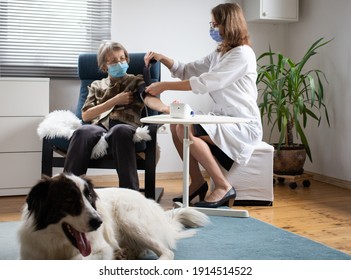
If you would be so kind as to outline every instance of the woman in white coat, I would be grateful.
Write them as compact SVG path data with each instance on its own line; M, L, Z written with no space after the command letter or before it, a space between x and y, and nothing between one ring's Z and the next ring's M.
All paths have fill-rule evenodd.
M196 94L202 94L209 93L213 101L213 114L227 116L249 118L250 123L230 124L217 124L193 125L190 130L189 136L192 143L190 147L190 171L191 183L189 187L189 201L199 195L200 201L194 205L200 207L216 208L228 202L232 203L236 196L235 186L231 186L222 173L219 164L229 170L233 162L245 165L249 160L256 144L262 139L262 128L259 109L257 105L256 68L256 57L250 45L249 35L246 22L241 7L235 3L225 3L214 7L211 12L212 18L210 25L210 36L219 43L216 50L200 60L185 64L169 58L161 54L152 52L147 53L145 57L146 65L153 59L158 60L170 69L173 77L181 78L181 81L169 81L154 83L145 90L152 95L158 95L167 90L191 91ZM171 130L174 143L179 155L182 156L183 125L172 125ZM205 197L209 187L202 175L199 164L203 166L213 180L215 186L214 190ZM180 201L182 198L175 198L174 201Z

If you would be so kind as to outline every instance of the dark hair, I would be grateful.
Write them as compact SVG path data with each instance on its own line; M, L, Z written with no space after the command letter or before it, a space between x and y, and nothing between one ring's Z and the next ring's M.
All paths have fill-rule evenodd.
M231 49L243 45L251 45L248 30L247 24L242 10L240 6L236 3L225 3L218 5L212 9L212 15L219 28L219 31L223 39L217 50L222 53L225 53Z

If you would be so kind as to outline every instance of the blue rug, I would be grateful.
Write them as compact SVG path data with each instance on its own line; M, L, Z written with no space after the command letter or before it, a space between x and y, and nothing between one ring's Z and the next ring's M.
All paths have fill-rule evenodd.
M211 217L211 224L203 228L199 229L197 235L191 238L180 240L175 253L175 259L180 260L351 260L351 256L342 252L300 236L278 228L253 218ZM19 246L17 240L17 230L19 226L19 222L0 222L0 259L5 260L13 260L19 258Z

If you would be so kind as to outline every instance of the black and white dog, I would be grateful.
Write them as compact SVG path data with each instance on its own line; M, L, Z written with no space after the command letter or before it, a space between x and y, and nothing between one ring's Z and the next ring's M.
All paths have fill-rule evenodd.
M190 208L181 208L165 211L154 201L146 198L141 194L133 190L118 188L95 189L89 178L62 173L51 178L47 177L38 182L31 190L27 197L27 202L23 209L22 218L22 224L18 232L20 244L20 259L137 259L148 251L152 251L161 259L173 259L177 240L195 235L195 230L186 230L185 227L195 228L206 225L209 220L205 214Z

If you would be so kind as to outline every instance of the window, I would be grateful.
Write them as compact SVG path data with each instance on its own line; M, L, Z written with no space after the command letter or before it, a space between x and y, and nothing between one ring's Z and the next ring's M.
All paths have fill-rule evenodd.
M77 59L79 53L96 51L101 41L110 39L111 11L111 0L0 0L0 77L35 77L68 78L77 77Z

